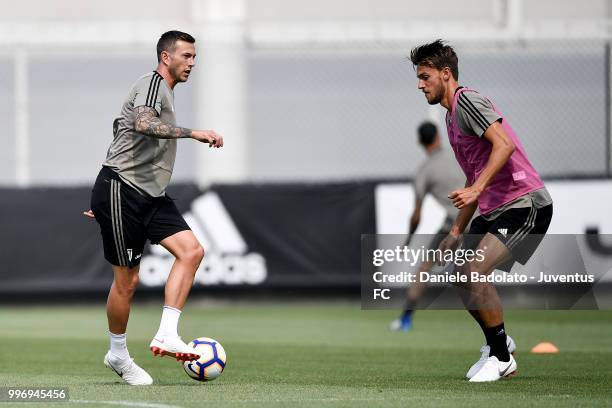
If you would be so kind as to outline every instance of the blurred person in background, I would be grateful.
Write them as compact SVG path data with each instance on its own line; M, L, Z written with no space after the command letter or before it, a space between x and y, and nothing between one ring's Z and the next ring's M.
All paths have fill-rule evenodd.
M461 170L458 166L454 157L442 148L441 140L436 125L428 121L422 123L418 128L418 142L425 151L427 157L415 173L414 184L415 199L414 206L409 223L409 232L405 246L409 245L420 223L422 207L425 197L429 194L444 208L446 215L442 225L426 248L437 249L440 243L448 234L458 211L453 205L452 201L448 198L448 194L464 184L465 179ZM408 286L406 293L407 298L403 312L399 318L390 323L390 329L394 331L407 331L411 328L414 311L419 300L423 295L426 284L420 281L418 272L429 272L433 266L433 259L427 259L422 262L417 270L416 281Z
M176 156L177 140L190 138L216 148L223 147L223 138L211 130L194 130L176 126L173 89L179 83L187 81L195 65L195 39L189 34L178 31L169 31L162 35L157 44L157 69L140 77L132 87L113 126L114 137L92 191L91 209L83 214L99 222L106 260L111 264L114 275L106 306L109 329L110 348L104 358L104 363L130 385L147 385L153 382L151 376L134 362L128 351L126 332L132 298L139 281L139 265L146 240L164 246L176 259L169 274L165 288L165 299L160 325L149 347L155 355L167 355L182 361L199 358L199 353L184 343L178 335L178 320L194 280L195 274L204 255L204 250L185 221L172 200L165 192L171 177Z
M463 248L473 250L484 255L459 267L459 272L471 278L473 272L480 276L488 275L495 269L510 270L515 261L525 264L539 245L551 222L553 209L552 200L539 175L530 162L518 137L507 121L488 98L471 89L459 85L458 58L453 48L440 40L412 48L410 57L418 79L418 87L424 94L430 105L440 104L447 109L446 122L449 139L457 160L466 176L465 186L450 193L449 197L459 212L447 237L443 239L438 249L455 251L463 238ZM468 371L466 376L472 382L488 382L512 375L518 367L512 353L517 346L506 333L501 302L498 294L492 283L468 279L468 283L456 286L467 309L481 327L487 343L481 349L481 357ZM464 231L478 206L479 214L470 224L469 234L463 237Z

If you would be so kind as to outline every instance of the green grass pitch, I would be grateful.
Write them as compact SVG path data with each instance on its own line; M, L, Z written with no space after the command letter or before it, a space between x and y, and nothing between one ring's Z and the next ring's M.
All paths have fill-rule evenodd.
M357 304L263 304L227 306L198 306L194 303L182 314L180 330L185 339L206 336L219 340L228 352L227 369L220 378L210 383L199 383L189 378L178 363L168 358L152 358L147 346L158 325L160 307L141 304L133 307L127 341L132 355L154 377L155 385L148 387L131 387L123 384L118 376L103 366L102 360L108 346L104 306L98 305L59 307L1 307L0 312L0 386L37 387L69 387L70 403L0 403L0 408L7 406L98 407L124 406L158 408L181 407L354 407L463 406L467 407L504 406L612 406L612 313L607 311L507 311L506 327L517 342L518 377L489 384L470 384L463 377L470 365L478 359L484 336L464 311L418 311L411 333L390 333L386 326L397 314L393 311L362 311ZM529 353L530 347L543 340L553 341L562 351L556 355L534 355Z

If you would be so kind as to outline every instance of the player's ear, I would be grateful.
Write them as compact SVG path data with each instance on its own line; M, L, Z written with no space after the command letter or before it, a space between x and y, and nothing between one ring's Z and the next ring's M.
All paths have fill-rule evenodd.
M443 80L447 81L450 79L451 73L450 68L448 67L444 67L442 70L442 76Z
M169 65L170 60L170 56L168 52L166 51L162 51L160 55L160 58L163 63L167 65Z

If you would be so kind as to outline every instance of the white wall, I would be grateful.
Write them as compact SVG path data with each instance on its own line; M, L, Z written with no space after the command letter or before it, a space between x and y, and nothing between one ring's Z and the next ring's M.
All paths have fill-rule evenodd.
M601 234L612 234L612 214L610 210L612 201L612 181L550 181L545 183L553 199L554 214L548 233L553 234L584 234L587 227L598 227ZM414 197L412 186L408 184L382 184L376 188L376 211L377 233L382 234L405 234L408 227L408 220L413 209ZM429 196L423 205L422 221L416 233L423 234L430 234L435 233L443 221L444 213L441 207Z
M573 19L600 18L608 17L611 2L608 0L583 0L579 1L539 0L526 0L523 9L526 20L547 19Z
M247 0L247 18L252 21L271 20L400 20L423 19L450 20L465 19L474 20L495 18L494 8L508 0L439 0L435 3L429 2L396 0ZM0 5L0 21L21 20L49 21L58 20L139 20L162 19L167 21L191 19L192 4L201 0L107 0L103 1L89 0L22 0L17 2L10 0L1 0ZM610 9L610 0L525 0L523 8L526 19L587 18L605 17Z
M102 1L92 0L22 0L18 1L6 0L0 0L0 21L68 21L75 20L79 21L90 20L157 20L162 19L171 21L190 19L190 0L106 0Z
M311 0L307 1L265 0L248 0L248 16L252 21L265 20L370 20L406 20L431 18L432 19L455 19L460 18L472 20L491 18L494 14L493 10L496 2L489 0L439 0L435 4L428 2L397 0Z

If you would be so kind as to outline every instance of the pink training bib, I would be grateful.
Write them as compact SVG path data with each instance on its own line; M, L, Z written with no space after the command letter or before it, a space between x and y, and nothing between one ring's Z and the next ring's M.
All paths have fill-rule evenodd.
M529 161L522 145L516 134L504 118L501 123L504 130L517 147L507 162L494 177L489 185L481 194L478 199L479 212L484 215L508 203L521 196L544 187L542 180ZM456 108L460 94L464 92L476 92L467 88L461 88L455 93L451 109L446 115L446 122L449 140L457 160L464 172L469 183L473 184L486 166L492 149L492 144L483 137L463 134L459 128L456 113ZM502 117L504 116L493 106L494 110Z

